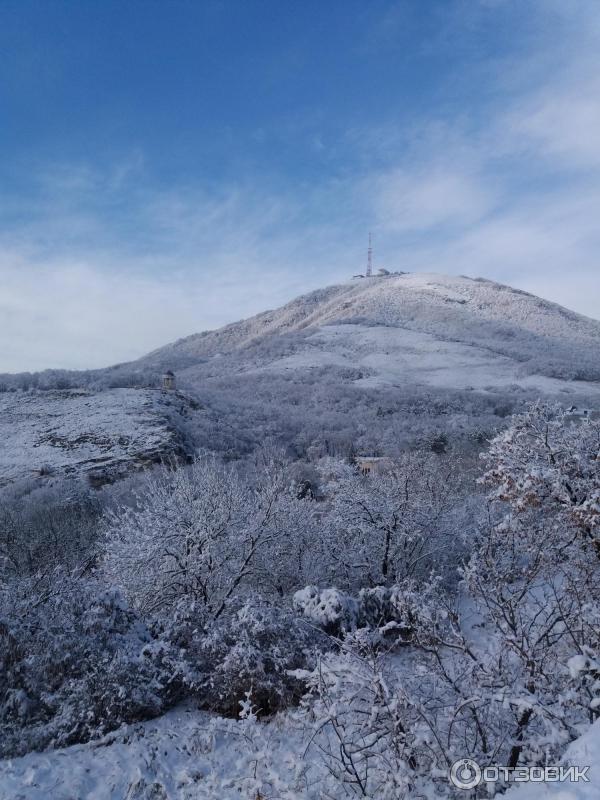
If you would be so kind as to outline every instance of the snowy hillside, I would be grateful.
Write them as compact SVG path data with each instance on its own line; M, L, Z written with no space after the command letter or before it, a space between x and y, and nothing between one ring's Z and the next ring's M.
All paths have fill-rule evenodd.
M542 396L552 398L567 406L597 409L600 396L600 323L528 294L485 280L427 274L405 274L355 280L300 297L279 309L213 331L194 335L161 349L130 366L140 370L174 368L181 386L198 396L213 413L198 435L206 447L235 456L241 448L247 452L268 437L295 448L300 457L316 451L345 456L352 448L389 455L393 449L429 445L432 434L449 438L450 445L469 449L474 441L486 441L502 423L500 419Z
M283 718L268 726L263 746L268 743L269 751L262 754L264 762L255 775L255 754L245 736L249 733L248 726L223 719L190 708L175 710L155 721L122 729L97 742L72 747L52 753L33 753L13 761L0 762L0 798L16 800L109 800L200 800L254 798L257 790L270 784L268 774L277 775L281 787L287 782L297 785L297 791L287 791L280 797L315 800L319 797L319 790L304 792L307 781L302 779L301 768L302 740Z
M314 292L299 298L281 308L215 331L194 335L152 353L141 362L182 367L216 355L220 356L251 346L255 349L274 337L336 326L336 341L343 334L356 339L359 351L361 347L360 334L347 326L382 327L406 332L406 350L419 357L434 349L437 342L451 342L456 345L450 355L467 361L489 359L503 371L502 362L495 362L496 356L504 356L518 364L520 375L533 373L553 377L590 380L600 380L600 323L528 294L487 280L429 274L402 274L354 281ZM394 350L402 349L402 336L381 332L377 352L384 354L387 341ZM308 350L329 348L318 346L323 340L309 338ZM464 347L476 349L472 356ZM434 359L432 370L438 369ZM417 337L407 332L423 334Z
M273 370L310 368L332 365L340 367L363 369L365 377L356 379L356 385L373 387L382 386L428 385L440 388L488 390L515 385L536 390L543 394L554 394L560 392L600 392L600 385L594 387L582 381L570 381L568 388L563 379L535 373L529 374L519 361L488 348L440 338L433 334L408 329L373 326L362 324L328 325L306 338L300 352L273 361L264 369Z
M46 482L63 476L84 474L93 483L98 484L165 457L183 455L184 443L176 426L177 416L187 412L187 402L179 396L156 391L120 389L101 392L63 391L0 393L0 487L18 480L30 478Z

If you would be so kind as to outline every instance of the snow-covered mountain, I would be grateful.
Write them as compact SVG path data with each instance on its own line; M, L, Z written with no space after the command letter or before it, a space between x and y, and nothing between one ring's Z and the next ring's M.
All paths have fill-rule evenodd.
M364 385L419 383L443 387L484 389L488 387L518 383L551 392L563 390L562 380L600 381L600 323L524 292L486 280L430 274L401 274L354 281L316 291L301 297L280 308L214 331L196 334L149 354L140 363L188 370L191 379L198 365L234 354L246 354L245 369L263 368L281 370L326 366L361 367L365 372Z
M483 443L503 423L499 420L540 397L552 398L568 406L598 408L600 397L600 323L521 291L486 280L430 274L400 274L352 281L309 293L276 310L212 331L193 335L151 353L131 367L141 370L174 368L181 386L200 397L215 412L200 434L207 447L235 456L241 441L248 450L269 437L292 446L301 459L312 453L344 455L354 449L386 455L391 449L434 444L438 439L469 448L473 442Z

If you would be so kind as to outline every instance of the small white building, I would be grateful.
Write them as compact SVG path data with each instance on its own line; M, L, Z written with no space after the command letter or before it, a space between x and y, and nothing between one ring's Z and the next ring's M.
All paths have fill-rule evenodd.
M162 380L162 386L163 390L168 391L174 391L176 388L176 380L175 375L170 369L164 373Z
M358 468L363 475L376 474L381 474L390 471L394 465L392 460L388 457L366 456L356 456L355 461Z

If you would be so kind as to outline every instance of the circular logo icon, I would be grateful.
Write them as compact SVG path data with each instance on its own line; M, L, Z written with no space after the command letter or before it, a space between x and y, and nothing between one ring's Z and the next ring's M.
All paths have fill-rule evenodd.
M468 790L478 786L482 778L482 771L478 764L472 759L465 758L457 761L453 764L450 770L450 779L453 785L459 789Z

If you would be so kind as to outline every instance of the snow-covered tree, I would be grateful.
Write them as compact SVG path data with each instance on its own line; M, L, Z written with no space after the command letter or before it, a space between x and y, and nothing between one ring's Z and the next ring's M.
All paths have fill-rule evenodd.
M27 576L59 565L75 567L90 557L96 539L100 506L97 498L79 484L68 487L62 487L39 490L25 498L5 490L0 497L0 580Z
M94 738L125 723L156 716L179 697L183 673L177 651L155 638L119 594L96 581L61 569L50 573L17 580L0 587L0 754L6 756L51 746L57 747Z
M510 427L494 439L487 453L483 457L488 469L481 481L493 490L491 497L508 503L512 512L518 515L534 508L537 520L545 522L547 536L549 524L562 538L563 543L569 539L566 530L576 531L593 546L600 557L600 421L587 416L575 416L559 406L539 402L535 404L524 413L513 418Z
M209 460L198 461L189 469L163 473L150 479L146 491L134 507L124 507L107 515L104 545L103 570L108 579L121 587L135 607L149 615L175 608L182 601L203 609L208 618L219 618L229 602L250 586L253 590L265 587L280 594L290 589L290 580L297 587L309 549L302 532L310 520L310 500L300 501L294 495L277 465L270 462L253 482L241 479L235 470Z
M297 671L311 668L316 662L315 651L330 644L325 636L321 636L294 614L253 597L211 623L186 641L186 658L195 675L192 683L194 693L204 706L227 716L236 716L241 702L250 690L258 714L266 715L298 704L307 686L297 675Z
M391 585L416 576L427 576L434 564L439 568L451 555L455 558L459 541L451 512L456 500L457 485L452 464L423 454L409 454L398 460L394 468L381 474L365 476L355 471L343 478L335 488L329 520L329 551L334 581L344 580L345 585L353 589L368 586Z

